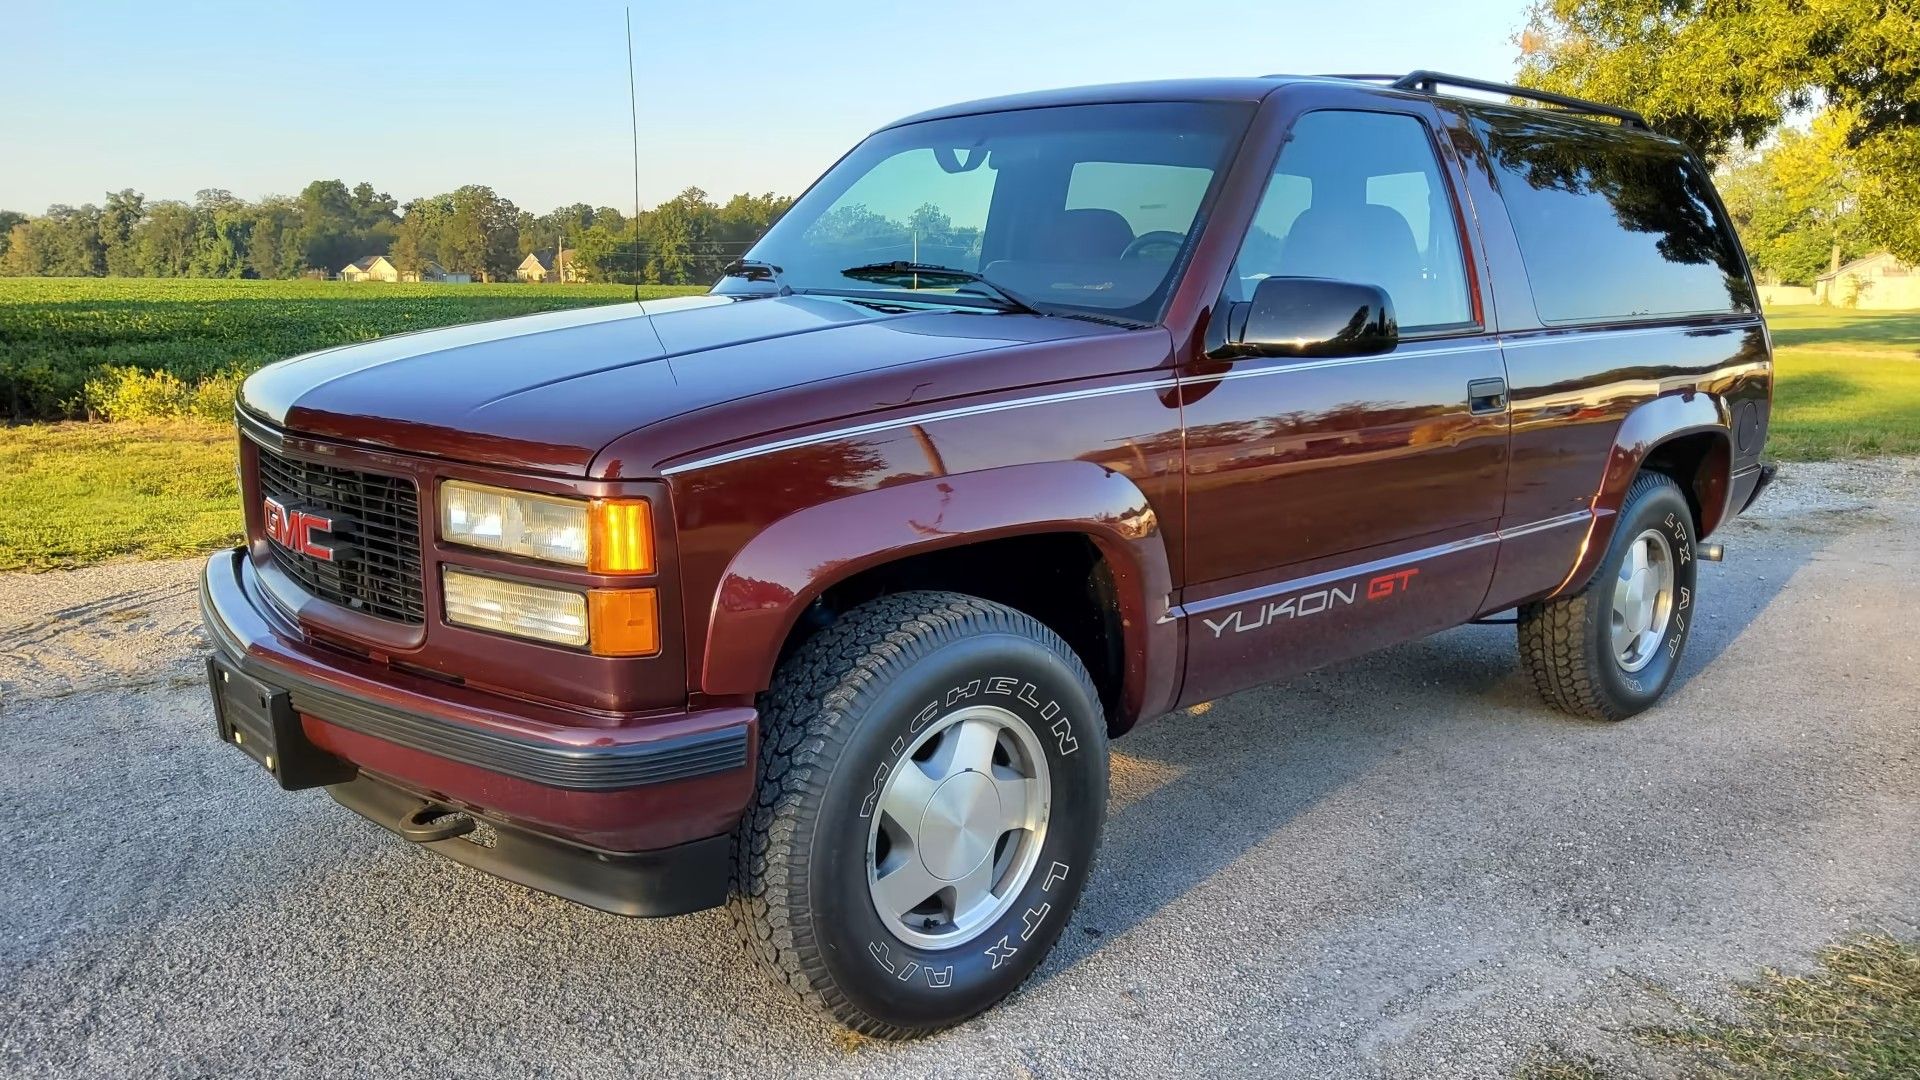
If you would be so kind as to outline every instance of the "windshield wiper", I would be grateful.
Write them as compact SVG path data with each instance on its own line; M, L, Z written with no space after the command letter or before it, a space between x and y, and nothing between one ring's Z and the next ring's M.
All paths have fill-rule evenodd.
M917 288L917 279L923 277L963 282L984 287L994 299L998 299L1003 310L1029 314L1047 314L1030 302L977 272L963 269L932 264L896 260L888 262L859 265L838 271L842 276L859 280L871 280L884 283L899 280L908 280Z
M760 260L737 258L722 268L723 277L740 277L752 281L767 281L780 285L781 295L791 295L792 289L780 281L780 276L783 272L782 268L774 264Z

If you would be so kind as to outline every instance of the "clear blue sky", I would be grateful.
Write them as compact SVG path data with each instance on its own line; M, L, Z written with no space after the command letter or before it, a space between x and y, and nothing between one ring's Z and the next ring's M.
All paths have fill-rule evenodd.
M106 190L130 186L153 198L189 198L201 187L224 187L245 198L294 193L314 178L365 179L402 200L481 182L536 213L575 201L618 206L632 202L622 4L586 3L85 3L4 0L7 74L0 82L0 207L38 213L50 203L98 202ZM1513 73L1524 0L1409 3L1392 0L1251 0L1239 4L1122 0L1061 4L980 0L961 5L850 2L746 3L633 3L642 149L641 194L648 206L693 184L720 198L742 190L795 193L863 135L896 117L954 101L1048 87L1183 76L1432 68L1501 79Z

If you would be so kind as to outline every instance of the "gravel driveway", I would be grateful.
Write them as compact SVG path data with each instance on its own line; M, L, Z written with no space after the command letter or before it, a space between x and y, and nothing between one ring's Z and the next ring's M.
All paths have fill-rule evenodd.
M1751 516L1724 532L1729 561L1701 568L1702 612L1677 686L1663 707L1614 727L1568 720L1539 708L1516 665L1510 627L1467 627L1151 724L1116 744L1109 837L1084 905L1052 959L1012 1001L956 1031L908 1046L850 1041L779 995L735 949L719 913L662 921L623 921L499 882L402 843L315 791L281 794L255 765L215 740L199 668L192 560L0 579L0 1074L73 1077L256 1075L582 1077L719 1073L1061 1076L1069 1073L1456 1076L1507 1074L1542 1048L1619 1055L1624 1029L1657 1015L1670 999L1722 1004L1725 982L1766 965L1804 966L1818 945L1856 930L1920 931L1920 463L1794 466Z

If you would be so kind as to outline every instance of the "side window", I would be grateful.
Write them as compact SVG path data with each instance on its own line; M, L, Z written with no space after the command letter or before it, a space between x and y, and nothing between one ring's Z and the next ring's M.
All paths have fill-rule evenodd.
M1415 117L1398 114L1332 110L1308 113L1296 121L1239 256L1231 286L1244 300L1265 277L1323 277L1377 285L1388 291L1403 331L1471 324L1472 311L1456 219L1425 125Z
M1475 110L1473 123L1484 143L1521 250L1539 317L1548 323L1753 311L1755 302L1730 228L1718 215L1707 177L1681 146L1588 122L1551 120L1516 112Z

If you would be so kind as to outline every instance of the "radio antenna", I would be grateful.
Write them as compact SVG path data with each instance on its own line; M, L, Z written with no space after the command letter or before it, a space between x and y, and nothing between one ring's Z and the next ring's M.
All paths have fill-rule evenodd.
M627 55L629 80L634 198L634 214L631 226L632 237L634 301L637 305L640 301L639 264L638 256L639 248L639 222L641 202L640 192L639 152L637 121L637 95L633 54L631 19L631 9L629 5L625 10Z

